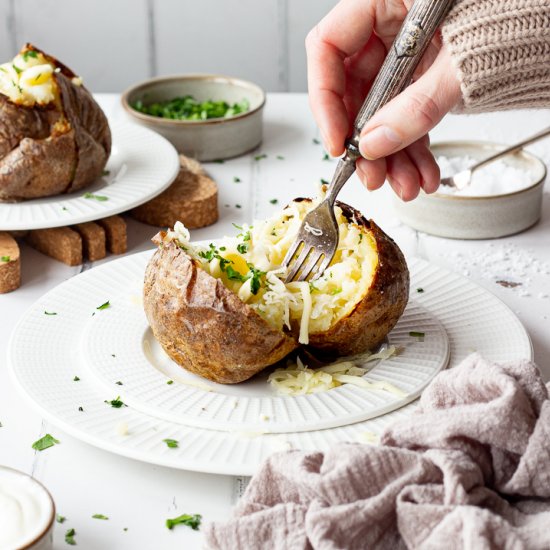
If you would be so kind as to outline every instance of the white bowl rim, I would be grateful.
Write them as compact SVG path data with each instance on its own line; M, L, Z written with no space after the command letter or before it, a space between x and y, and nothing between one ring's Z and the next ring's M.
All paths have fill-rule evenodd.
M200 73L190 73L188 74L178 74L161 76L148 79L138 83L125 90L121 97L121 102L124 108L130 115L150 124L156 124L170 126L188 127L220 124L229 123L250 116L264 108L266 100L266 93L261 87L254 83L240 78L220 74ZM160 84L164 82L175 81L178 80L183 81L206 80L228 84L233 86L236 85L259 92L261 99L258 106L243 113L226 118L221 117L204 120L182 120L168 119L142 113L132 108L128 100L129 96L144 87L153 84Z
M547 168L545 162L534 154L521 148L519 151L510 154L524 156L539 164L542 169L542 175L539 179L529 186L513 192L494 195L468 196L458 195L460 196L436 192L430 195L425 195L428 197L437 197L438 199L461 200L489 200L501 198L507 198L530 191L538 186L542 186L547 176ZM448 141L435 142L430 145L430 149L440 147L480 146L483 146L495 149L508 147L510 145L497 142L478 140L452 140Z
M49 501L51 504L51 512L50 517L44 529L34 538L24 546L17 549L18 550L25 550L30 549L48 533L54 523L56 512L55 503L51 494L43 484L31 475L11 467L0 465L0 469L14 474L21 477L29 478L44 491L47 496Z

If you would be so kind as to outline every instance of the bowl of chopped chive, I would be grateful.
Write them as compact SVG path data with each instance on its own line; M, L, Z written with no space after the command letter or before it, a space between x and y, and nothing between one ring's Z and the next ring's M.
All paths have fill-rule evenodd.
M247 153L257 147L262 139L262 114L265 101L265 92L258 86L248 81L226 76L203 74L184 75L154 78L131 87L122 95L122 104L130 119L159 133L169 140L179 152L202 161L210 161L231 158Z

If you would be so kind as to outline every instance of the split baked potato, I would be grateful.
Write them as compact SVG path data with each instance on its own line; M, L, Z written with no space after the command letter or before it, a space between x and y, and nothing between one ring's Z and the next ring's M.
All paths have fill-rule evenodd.
M111 134L106 116L77 76L63 64L28 43L11 62L0 65L0 181L0 201L16 201L59 194L79 190L92 183L102 174L111 150Z
M401 250L374 222L366 220L358 211L340 202L335 208L340 235L336 256L321 278L314 281L284 283L284 269L280 267L286 252L293 241L303 218L316 202L309 199L296 199L278 215L263 222L240 228L237 237L224 239L207 247L190 244L188 231L180 223L171 231L159 233L154 240L159 246L146 268L144 288L144 306L146 315L155 336L166 352L175 362L191 372L220 383L236 383L246 380L266 367L275 363L300 346L332 355L350 355L373 349L381 343L400 317L408 301L409 273Z

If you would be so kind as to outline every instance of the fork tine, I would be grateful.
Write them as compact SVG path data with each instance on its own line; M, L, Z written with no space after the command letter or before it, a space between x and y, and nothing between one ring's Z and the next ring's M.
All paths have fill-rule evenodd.
M292 265L291 269L287 274L285 281L287 283L293 281L293 280L300 269L303 265L307 257L312 249L311 247L307 247L304 242L304 247L301 252Z
M330 255L325 255L325 256L321 264L316 272L312 278L312 280L316 280L326 269L329 265L333 258L334 254Z
M303 269L300 275L297 280L300 282L305 281L320 259L324 257L324 253L318 253L317 250L314 250L311 255L307 265Z
M288 268L291 262L299 247L304 241L298 237L296 239L288 250L283 260L282 265L283 266L287 268Z

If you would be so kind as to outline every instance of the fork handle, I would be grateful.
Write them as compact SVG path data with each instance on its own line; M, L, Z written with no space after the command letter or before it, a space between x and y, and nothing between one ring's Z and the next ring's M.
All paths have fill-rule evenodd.
M355 119L351 137L346 142L346 154L339 162L334 176L328 190L327 198L333 202L344 184L355 171L355 162L361 156L358 147L361 130L372 116L382 107L406 88L427 47L451 6L454 0L416 0L407 15L364 102Z

